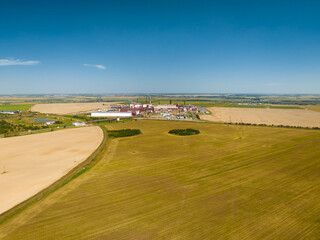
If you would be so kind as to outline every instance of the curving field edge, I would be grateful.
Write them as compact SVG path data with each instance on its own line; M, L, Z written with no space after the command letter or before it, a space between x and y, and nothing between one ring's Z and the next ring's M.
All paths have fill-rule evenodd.
M105 127L100 125L103 132L103 139L98 147L88 158L72 169L65 175L56 181L46 188L42 190L28 199L22 202L10 209L0 214L0 225L6 221L10 218L18 214L28 207L49 195L51 193L55 191L83 173L92 167L97 163L96 158L100 154L102 150L106 149L110 143Z

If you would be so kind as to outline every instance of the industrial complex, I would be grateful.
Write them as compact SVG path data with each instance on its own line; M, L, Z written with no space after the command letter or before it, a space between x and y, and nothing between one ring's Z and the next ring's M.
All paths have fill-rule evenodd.
M192 119L196 120L194 114L198 113L198 107L191 105L184 104L182 105L177 104L173 104L170 99L170 104L160 105L153 105L151 102L151 97L148 98L146 98L146 103L139 103L137 98L137 102L132 103L128 105L120 105L118 104L109 106L108 108L103 108L96 111L91 112L91 117L119 118L142 117L155 119L180 120Z

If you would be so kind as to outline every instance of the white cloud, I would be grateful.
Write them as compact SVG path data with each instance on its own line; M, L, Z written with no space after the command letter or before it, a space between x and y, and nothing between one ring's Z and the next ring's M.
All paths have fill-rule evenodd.
M4 66L21 65L35 65L41 62L37 61L29 61L17 59L0 59L0 66Z
M107 68L103 65L97 65L87 64L83 64L83 66L87 67L91 67L100 69L104 70Z

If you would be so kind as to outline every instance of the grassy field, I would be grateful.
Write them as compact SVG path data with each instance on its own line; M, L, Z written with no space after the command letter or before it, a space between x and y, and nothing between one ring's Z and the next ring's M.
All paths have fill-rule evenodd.
M238 105L237 103L218 100L202 99L188 99L184 100L172 98L172 100L171 98L172 104L177 104L175 103L182 105L185 103L191 105L206 107L226 107L247 108L261 108L282 109L300 109L302 108L298 106L280 105L270 105L266 104L258 105ZM156 98L152 100L152 103L156 105L159 104L168 104L170 103L170 99L162 98ZM147 102L145 100L143 101L142 99L142 103L143 103Z
M10 104L6 105L0 105L0 111L26 111L30 109L34 104Z
M52 194L0 226L0 239L168 239L320 239L320 203L319 199L320 185L320 131L312 130L228 125L208 123L157 121L134 121L132 122L106 125L109 129L140 128L142 135L112 140L108 149L98 164L88 171ZM200 134L191 136L175 136L167 133L174 128L191 128L200 130Z
M320 112L320 105L312 105L314 106L311 105L309 106L304 107L309 110Z
M9 123L15 126L15 128L10 130L9 136L18 136L30 134L27 130L32 130L32 133L39 133L44 132L51 131L51 129L56 129L57 127L61 129L71 126L74 120L69 117L58 115L53 115L49 116L46 114L34 113L26 111L28 112L23 112L18 114L8 115L0 114L0 121L4 120ZM57 121L56 123L46 127L43 123L37 123L31 120L39 118L46 118ZM3 130L3 125L0 125L0 138L5 136L1 133L5 133Z

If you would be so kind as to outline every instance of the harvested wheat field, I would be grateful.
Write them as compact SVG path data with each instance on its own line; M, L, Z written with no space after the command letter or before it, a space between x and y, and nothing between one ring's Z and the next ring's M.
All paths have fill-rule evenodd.
M293 126L308 127L320 127L320 112L298 109L275 109L253 108L240 108L218 107L209 107L208 110L212 112L212 115L202 115L200 119L205 120L219 122L246 123L256 124L279 125Z
M108 124L107 129L140 129L143 133L137 136L112 139L106 151L102 151L95 166L42 200L0 225L0 240L43 240L68 239L72 240L131 239L147 240L152 239L179 239L183 240L210 239L320 239L320 203L319 199L320 185L320 130L314 130L231 125L208 123L146 120ZM200 130L200 134L189 136L175 136L167 133L170 129L191 128Z
M0 170L2 174L0 174L0 213L2 213L34 195L41 190L45 188L60 178L77 165L88 157L99 145L103 138L103 131L98 127L81 128L71 129L33 135L0 139Z
M65 103L45 104L37 104L33 106L30 110L36 112L52 114L74 114L83 112L87 112L92 110L96 110L101 108L105 108L109 106L113 103L111 102L97 102L93 103Z

